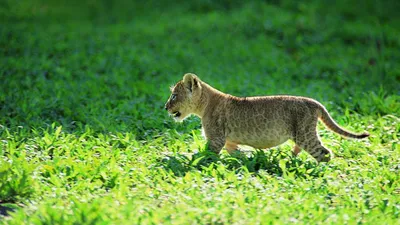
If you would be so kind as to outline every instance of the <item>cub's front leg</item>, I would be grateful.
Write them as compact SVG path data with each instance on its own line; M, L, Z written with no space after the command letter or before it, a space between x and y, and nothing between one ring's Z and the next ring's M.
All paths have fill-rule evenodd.
M203 127L204 131L207 141L208 149L218 154L219 154L225 144L226 140L226 138L225 136L222 128L219 128L214 125L216 125L214 122L213 126L208 126L203 124Z

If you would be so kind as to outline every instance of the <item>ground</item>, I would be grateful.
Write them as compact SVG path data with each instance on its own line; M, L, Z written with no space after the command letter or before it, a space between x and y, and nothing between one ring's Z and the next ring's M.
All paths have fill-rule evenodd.
M17 1L5 0L0 5L0 212L0 224L292 224L395 224L400 218L400 96L400 38L400 3L396 1L337 1L330 6L324 1L175 1L74 1L29 0ZM225 92L239 96L287 94L312 97L324 104L341 126L356 132L367 130L371 135L368 139L358 140L344 139L319 125L320 138L336 155L331 162L318 164L305 152L296 157L291 155L291 142L269 150L245 149L241 153L216 155L207 151L198 118L192 117L182 123L175 123L162 108L170 93L168 88L189 72L196 73L203 80Z

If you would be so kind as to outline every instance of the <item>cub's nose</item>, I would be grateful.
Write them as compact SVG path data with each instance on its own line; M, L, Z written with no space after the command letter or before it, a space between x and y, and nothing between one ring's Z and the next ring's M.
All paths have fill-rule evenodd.
M167 105L165 105L164 108L166 110L168 110Z

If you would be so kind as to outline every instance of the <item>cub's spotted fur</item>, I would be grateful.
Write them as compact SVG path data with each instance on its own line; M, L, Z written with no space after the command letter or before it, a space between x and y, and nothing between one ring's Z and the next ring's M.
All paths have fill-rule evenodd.
M184 74L183 80L179 82L171 89L172 93L164 108L178 121L181 121L191 114L195 114L201 118L203 128L211 150L218 154L224 146L230 152L237 149L239 144L261 149L273 147L281 144L291 138L295 143L294 154L298 154L302 148L320 162L328 162L332 156L332 152L321 144L316 129L318 118L331 130L343 136L353 138L363 138L368 137L369 133L354 134L338 126L330 116L324 106L315 100L306 97L284 96L247 97L241 98L220 92L199 79L195 74Z

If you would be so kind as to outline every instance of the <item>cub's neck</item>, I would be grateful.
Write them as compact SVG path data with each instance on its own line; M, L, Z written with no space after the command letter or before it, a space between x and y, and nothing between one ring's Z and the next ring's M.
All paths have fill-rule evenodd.
M204 117L205 114L212 111L221 103L224 98L228 98L228 95L222 92L203 82L201 82L201 94L199 100L196 104L195 106L195 110L194 114L200 117L200 118Z

